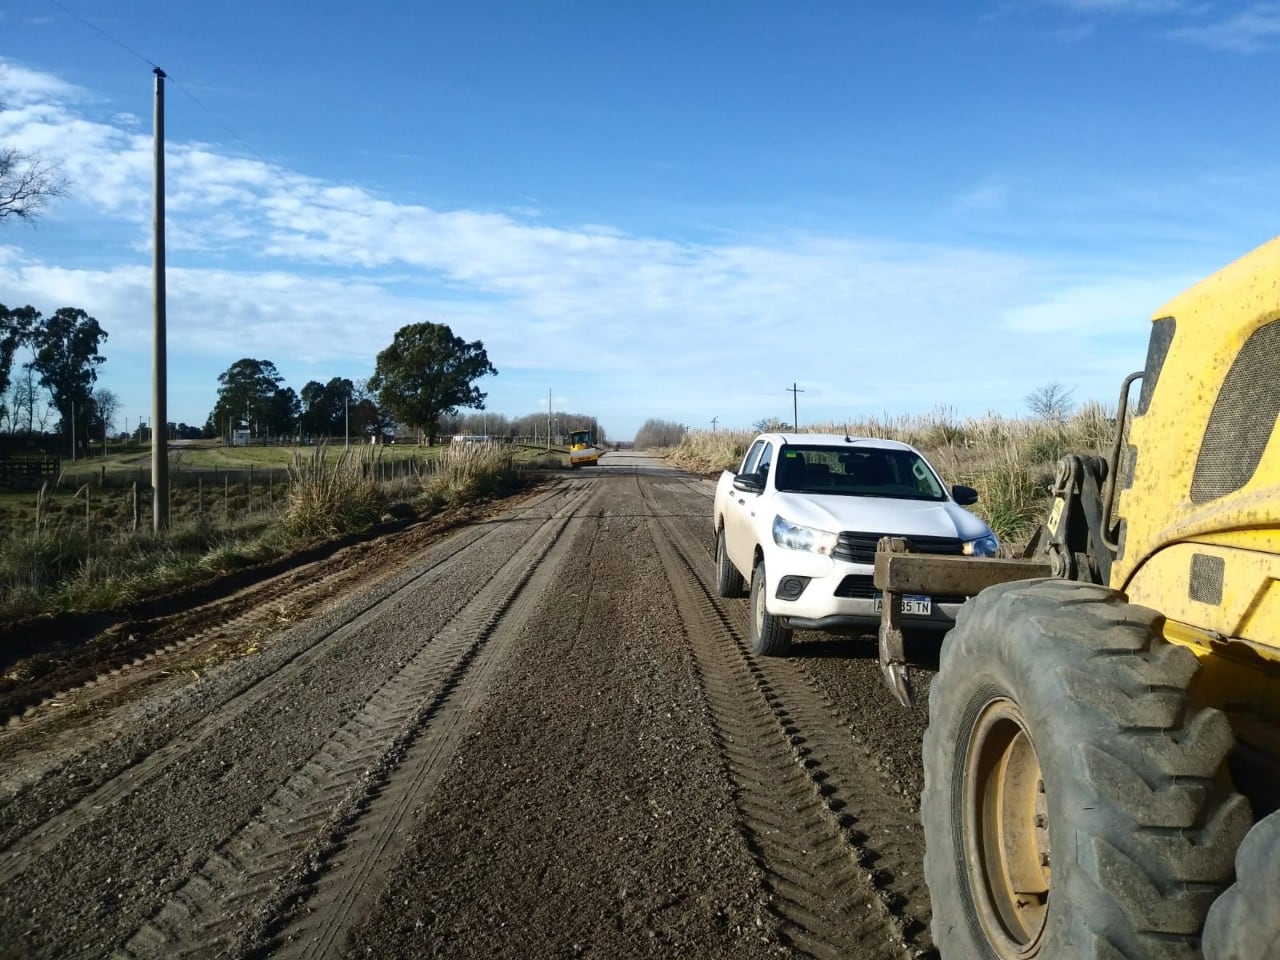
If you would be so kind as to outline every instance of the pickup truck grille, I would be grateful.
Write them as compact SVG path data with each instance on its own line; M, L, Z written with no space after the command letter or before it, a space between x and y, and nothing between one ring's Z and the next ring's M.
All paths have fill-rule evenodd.
M834 592L835 597L854 599L873 599L881 592L875 587L872 575L864 575L852 574L845 576ZM935 594L930 598L936 603L962 603L968 598L963 595L951 595Z
M836 559L859 563L873 563L878 541L885 536L899 536L896 534L849 532L840 533L837 545L832 555ZM912 552L927 554L958 555L962 554L962 540L954 538L919 536L907 538Z

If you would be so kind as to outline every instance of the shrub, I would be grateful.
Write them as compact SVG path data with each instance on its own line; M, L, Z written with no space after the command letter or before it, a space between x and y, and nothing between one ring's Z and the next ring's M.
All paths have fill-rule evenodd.
M321 443L308 454L295 453L289 468L290 482L288 496L282 519L283 528L287 535L304 540L364 529L376 522L382 514L385 500L376 479L377 454L374 447L345 448L333 463L329 463L327 445Z

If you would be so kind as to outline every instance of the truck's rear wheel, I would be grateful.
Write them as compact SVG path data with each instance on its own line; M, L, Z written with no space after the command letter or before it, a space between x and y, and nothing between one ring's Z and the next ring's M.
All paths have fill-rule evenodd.
M1192 652L1163 641L1156 612L1128 604L1114 591L1088 584L1050 579L991 587L964 606L943 646L941 666L930 691L930 723L923 744L925 788L921 798L934 941L946 960L1090 958L1096 960L1193 957L1208 906L1231 879L1233 854L1250 823L1247 801L1231 791L1223 771L1233 737L1222 713L1190 706L1186 687L1199 666Z
M717 533L716 546L716 592L718 596L728 598L740 597L743 591L744 581L742 576L733 565L727 556L725 545L725 537L724 530L720 529Z
M750 640L753 651L764 656L785 656L790 650L792 638L792 630L784 627L779 619L769 614L766 608L766 582L764 561L760 561L754 568L751 582L749 628Z

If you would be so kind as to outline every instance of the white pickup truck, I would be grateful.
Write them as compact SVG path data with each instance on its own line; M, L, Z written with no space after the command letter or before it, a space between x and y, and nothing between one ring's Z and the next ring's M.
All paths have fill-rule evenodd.
M746 581L750 584L750 641L757 654L786 655L795 628L846 634L874 633L881 619L880 596L872 581L874 554L881 536L906 537L913 552L994 557L999 544L986 523L963 507L978 500L974 488L958 485L948 490L927 460L912 446L891 440L812 434L769 433L755 438L737 472L725 471L719 480L714 501L717 593L724 597L741 596ZM902 598L903 624L908 627L948 629L964 596L907 596Z

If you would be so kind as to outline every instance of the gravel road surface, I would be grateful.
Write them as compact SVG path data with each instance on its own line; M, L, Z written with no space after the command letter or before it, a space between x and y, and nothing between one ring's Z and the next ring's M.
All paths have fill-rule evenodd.
M710 515L713 484L640 455L613 453L597 467L554 476L530 494L465 515L399 527L201 588L116 618L57 618L9 630L0 698L0 914L0 957L81 957L728 958L803 957L879 960L933 957L917 809L924 708L903 710L881 684L873 640L799 634L790 658L758 659L746 647L746 600L714 597ZM937 657L937 640L910 645L919 702L925 702Z

